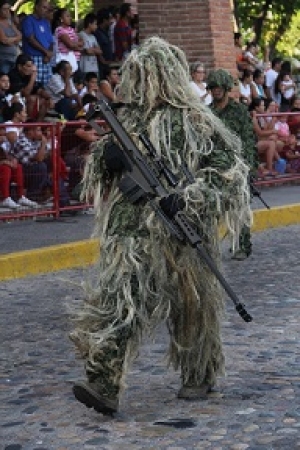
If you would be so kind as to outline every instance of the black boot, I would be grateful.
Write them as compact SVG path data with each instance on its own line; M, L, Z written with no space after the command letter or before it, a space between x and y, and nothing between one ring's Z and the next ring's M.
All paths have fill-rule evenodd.
M99 385L96 381L92 382L86 381L88 382L80 382L76 383L73 387L73 392L77 400L84 404L89 408L94 408L98 412L104 415L112 415L117 412L119 406L119 402L118 398L110 398L104 395L100 392Z

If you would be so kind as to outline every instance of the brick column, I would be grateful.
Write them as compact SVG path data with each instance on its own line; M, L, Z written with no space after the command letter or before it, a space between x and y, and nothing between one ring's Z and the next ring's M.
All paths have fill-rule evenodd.
M154 35L157 35L178 46L184 50L190 63L199 60L206 64L207 68L217 68L221 67L227 69L236 77L235 53L233 39L233 24L229 0L138 0L138 9L140 20L140 33L141 39Z

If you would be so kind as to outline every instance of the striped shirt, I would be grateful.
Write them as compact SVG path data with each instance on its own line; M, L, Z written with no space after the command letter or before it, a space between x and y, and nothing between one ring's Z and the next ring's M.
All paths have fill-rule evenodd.
M66 27L60 26L56 28L55 33L55 37L57 41L57 51L63 54L66 54L73 50L69 48L61 41L60 37L63 35L67 35L71 41L78 41L78 36L74 28L70 27L72 26ZM74 51L75 57L76 55L76 60L79 61L81 54L82 53L78 51Z

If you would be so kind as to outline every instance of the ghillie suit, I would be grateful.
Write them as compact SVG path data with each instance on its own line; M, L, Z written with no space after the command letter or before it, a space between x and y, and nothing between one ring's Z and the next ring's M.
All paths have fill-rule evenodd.
M228 98L228 101L225 107L221 108L213 101L211 105L212 110L217 117L233 132L242 140L242 155L250 170L254 174L256 173L258 166L258 153L255 144L255 136L252 121L248 112L247 108L244 104L238 103L231 98ZM218 87L224 89L224 93L230 91L234 85L234 80L230 73L223 69L217 69L210 72L207 78L207 88L211 90L215 87ZM245 224L241 229L239 237L239 248L233 252L233 258L239 260L243 260L252 254L252 248L250 227Z
M223 373L224 361L220 332L220 323L223 313L223 304L219 284L212 273L199 259L194 249L183 245L173 238L154 214L147 203L132 205L121 194L117 186L118 177L114 176L107 190L105 159L103 155L105 141L99 141L86 167L84 182L86 195L94 195L96 214L95 235L100 238L101 246L97 285L86 291L85 302L75 315L76 327L71 336L86 362L88 382L75 385L74 392L78 400L101 412L114 412L117 408L122 381L131 361L136 355L142 336L153 331L161 321L167 321L170 337L169 359L175 368L180 368L182 381L181 397L189 397L188 387L195 388L198 396L202 386L210 387L215 384L217 374ZM247 179L248 169L241 158L241 143L194 94L189 85L188 66L184 53L161 39L153 37L131 53L122 68L120 95L125 104L119 119L144 153L138 141L138 134L146 130L158 153L168 167L182 180L176 190L184 197L186 214L201 232L205 246L217 265L220 264L218 225L225 221L234 246L242 224L251 222ZM181 169L184 162L196 179L189 185ZM214 145L215 137L219 141L219 146Z

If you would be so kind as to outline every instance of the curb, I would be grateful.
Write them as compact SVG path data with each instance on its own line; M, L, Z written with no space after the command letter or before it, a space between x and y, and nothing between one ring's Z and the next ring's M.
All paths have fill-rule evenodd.
M52 272L69 269L84 267L95 263L99 254L99 242L95 238L71 243L45 247L35 250L31 250L7 254L0 256L0 281L27 277L44 273ZM300 223L300 204L294 204L270 209L256 210L253 212L254 216L252 231L257 232L269 229L283 227Z

